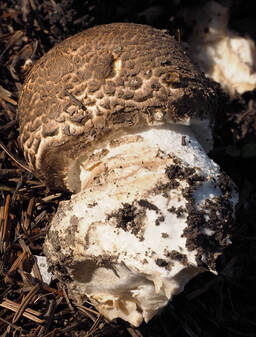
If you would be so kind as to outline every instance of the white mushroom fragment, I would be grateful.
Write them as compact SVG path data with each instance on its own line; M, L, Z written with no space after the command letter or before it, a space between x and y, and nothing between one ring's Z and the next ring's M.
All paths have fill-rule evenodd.
M228 28L229 13L229 9L214 1L209 1L206 5L194 11L185 11L185 19L193 22L193 31L190 38L189 43L194 60L198 63L202 71L210 78L221 84L222 88L232 96L237 93L241 94L256 88L256 47L254 41L248 37L243 37Z
M136 24L117 23L92 28L66 40L52 49L35 65L25 83L19 100L20 138L27 161L38 177L52 188L76 192L69 201L61 202L46 239L44 250L52 270L56 276L66 284L70 295L75 301L82 302L89 298L98 310L108 319L120 317L136 326L140 325L143 319L147 322L176 294L182 291L186 283L197 274L207 269L215 271L215 259L229 243L234 210L237 199L233 184L207 156L189 125L193 124L205 126L218 106L217 94L206 78L198 72L178 43L164 32L150 27Z
M111 155L101 161L102 168L84 191L74 195L70 201L62 202L52 223L45 246L45 251L49 262L58 278L65 282L73 298L82 302L89 298L98 310L109 319L120 317L136 326L140 325L143 319L147 322L176 294L182 291L186 283L197 274L209 268L215 271L215 260L219 252L230 243L230 235L235 197L232 201L232 185L219 171L218 166L209 159L187 126L168 126L162 127L148 128L139 132L121 137L110 151ZM181 141L185 138L186 145ZM96 165L96 160L90 164Z

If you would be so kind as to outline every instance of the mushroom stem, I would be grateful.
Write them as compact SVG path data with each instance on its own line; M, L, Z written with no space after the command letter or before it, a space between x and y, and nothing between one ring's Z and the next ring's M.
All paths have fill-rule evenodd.
M82 302L89 298L101 313L109 319L120 317L137 326L144 320L148 322L174 295L182 291L186 283L197 274L207 269L215 270L215 260L221 250L230 243L229 236L236 196L231 181L226 183L225 198L218 165L209 159L188 126L166 125L127 132L118 138L113 138L105 143L102 150L95 150L89 158L82 157L76 165L80 169L79 179L82 191L72 196L71 200L62 202L54 218L45 243L45 252L52 267L58 278L66 280L70 295L77 301Z
M129 193L136 193L136 189L147 188L155 184L164 173L168 162L173 155L177 156L182 160L189 165L201 167L203 163L205 170L204 175L207 176L216 170L216 165L212 162L209 159L195 137L189 126L167 124L163 126L150 127L124 130L116 134L102 144L98 144L97 148L88 155L84 155L80 157L70 165L69 174L69 178L67 184L71 190L77 192L91 188L103 189L107 186L112 189L117 189L120 195L129 189Z

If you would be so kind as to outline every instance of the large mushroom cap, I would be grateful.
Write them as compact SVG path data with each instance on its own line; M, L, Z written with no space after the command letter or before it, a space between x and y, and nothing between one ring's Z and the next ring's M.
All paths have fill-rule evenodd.
M162 124L168 122L188 123L192 116L201 118L216 109L216 94L206 78L195 67L179 44L165 32L148 26L128 23L115 23L91 28L67 39L53 48L38 61L32 69L24 85L19 102L20 141L24 150L25 157L30 167L41 180L54 189L69 189L66 176L72 162L100 141L109 137L110 132L141 126Z

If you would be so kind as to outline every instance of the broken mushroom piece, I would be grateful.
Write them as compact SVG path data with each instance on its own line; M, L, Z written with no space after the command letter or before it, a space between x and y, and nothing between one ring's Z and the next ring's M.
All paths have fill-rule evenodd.
M187 126L167 125L142 130L133 134L122 136L113 144L112 155L104 164L105 170L101 170L89 186L68 201L61 202L46 239L44 250L52 270L57 277L65 283L72 298L82 304L88 297L101 314L110 320L119 317L136 326L140 325L143 319L147 322L164 307L173 296L181 292L188 281L199 273L208 270L215 271L215 262L217 257L230 242L230 236L235 204L237 200L233 185L229 178L220 173L218 166L209 159L193 134ZM93 154L98 155L96 149Z
M104 143L119 136L121 130L125 135L126 129L133 130L139 127L161 125L168 123L194 124L197 129L200 124L208 130L209 118L216 110L218 102L214 88L209 85L209 80L204 77L191 62L185 52L175 40L165 32L148 26L123 23L117 23L94 27L69 38L54 47L35 64L24 84L19 101L20 142L23 148L26 160L36 176L53 189L77 192L81 190L81 185L88 184L82 180L87 179L88 173L93 177L95 169L86 164L93 149L104 149ZM209 131L205 138L212 138Z
M44 250L52 270L56 276L66 284L70 295L75 301L82 302L89 298L98 310L108 319L120 317L137 327L144 319L147 323L176 294L182 291L186 283L197 274L207 269L215 271L215 259L229 243L234 209L237 199L234 185L207 156L190 127L195 125L197 130L205 130L218 106L218 95L210 83L195 67L177 42L165 32L144 25L116 23L91 28L62 42L41 58L33 68L24 85L19 102L20 138L27 161L37 176L51 188L76 192L69 201L61 202L46 239Z
M256 61L256 48L255 43L251 38L242 36L228 28L229 14L229 9L217 2L213 1L209 1L203 6L201 6L194 10L184 10L184 17L185 21L190 22L193 27L193 30L189 40L189 45L193 59L197 62L201 70L205 72L206 76L218 82L222 87L232 98L237 94L243 94L244 92L256 89L256 73L255 69Z

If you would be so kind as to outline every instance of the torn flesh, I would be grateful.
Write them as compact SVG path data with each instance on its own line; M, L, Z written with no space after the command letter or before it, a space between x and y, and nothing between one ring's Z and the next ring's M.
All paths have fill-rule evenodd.
M81 303L89 299L98 310L109 320L119 317L136 326L140 325L143 319L147 322L163 308L174 295L181 292L187 282L197 274L208 269L215 271L215 259L230 242L230 234L234 209L237 197L233 183L221 173L217 164L210 160L188 126L166 125L166 126L134 130L108 142L100 149L96 149L91 155L79 163L78 178L82 191L72 196L71 200L61 202L46 239L44 250L50 265L56 276L66 284L71 298Z

